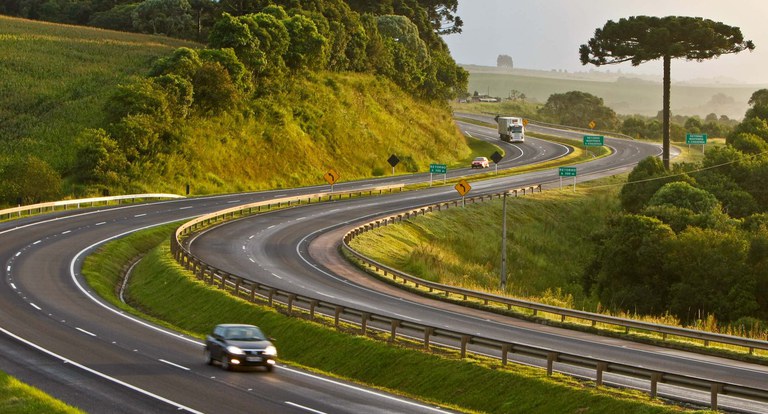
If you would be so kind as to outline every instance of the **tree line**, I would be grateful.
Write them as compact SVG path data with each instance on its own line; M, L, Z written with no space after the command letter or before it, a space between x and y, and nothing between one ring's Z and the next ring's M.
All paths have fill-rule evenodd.
M598 296L602 304L610 309L649 314L671 313L682 321L691 322L711 316L721 321L751 328L758 319L768 320L768 196L764 184L768 178L768 90L762 89L753 94L745 118L727 137L727 146L708 150L702 162L677 164L669 171L660 160L654 156L639 163L630 174L620 193L622 213L610 219L607 229L593 236L600 246L597 256L584 275L584 288Z

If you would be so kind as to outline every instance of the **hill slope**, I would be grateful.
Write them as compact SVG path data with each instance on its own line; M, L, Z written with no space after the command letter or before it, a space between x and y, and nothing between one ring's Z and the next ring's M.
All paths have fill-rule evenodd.
M267 111L191 119L180 128L185 141L180 151L157 158L139 181L131 182L128 188L109 189L113 193L131 191L170 191L180 193L188 183L195 194L247 190L323 183L322 176L329 168L338 169L343 180L381 175L390 170L386 159L394 152L404 161L397 171L425 169L430 162L452 163L469 156L469 149L453 123L447 107L437 107L414 100L391 82L371 75L322 72L295 78L281 90L276 104ZM72 179L77 158L76 141L83 130L109 127L103 107L118 85L148 73L154 61L183 46L197 48L203 46L172 39L0 17L0 78L4 79L0 86L0 172L15 159L33 154L49 165L65 179L64 194L82 195L95 193L102 189L84 187Z

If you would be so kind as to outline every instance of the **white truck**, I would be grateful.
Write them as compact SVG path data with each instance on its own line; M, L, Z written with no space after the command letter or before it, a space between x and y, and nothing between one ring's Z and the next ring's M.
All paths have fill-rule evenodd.
M498 130L500 137L500 139L506 142L519 143L523 143L525 140L525 129L523 119L518 117L503 117L497 116L496 120L498 124Z

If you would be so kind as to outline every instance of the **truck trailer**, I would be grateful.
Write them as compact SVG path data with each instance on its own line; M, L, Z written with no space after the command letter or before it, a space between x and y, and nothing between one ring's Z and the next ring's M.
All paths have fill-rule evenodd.
M523 143L525 140L525 129L522 118L516 117L495 117L498 124L498 132L502 141L516 143Z

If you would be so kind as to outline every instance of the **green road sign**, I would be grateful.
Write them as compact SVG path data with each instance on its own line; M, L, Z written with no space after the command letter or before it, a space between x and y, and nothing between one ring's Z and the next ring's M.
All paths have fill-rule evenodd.
M604 144L604 136L585 135L583 138L583 142L584 146L603 146Z
M577 174L577 168L575 167L559 167L559 176L564 177L575 177Z
M447 165L445 164L430 164L430 173L442 174L446 174L447 172Z
M708 134L697 134L687 133L686 136L686 144L691 145L703 145L707 143Z

